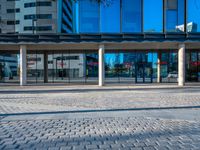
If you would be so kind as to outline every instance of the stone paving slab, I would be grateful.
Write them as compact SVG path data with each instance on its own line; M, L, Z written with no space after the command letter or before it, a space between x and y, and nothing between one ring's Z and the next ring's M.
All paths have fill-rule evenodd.
M143 85L141 86L107 86L102 88L95 86L72 86L68 87L62 86L58 86L54 87L50 86L17 87L12 88L12 86L6 87L3 89L1 86L0 91L0 114L14 113L35 112L41 112L64 111L82 110L86 110L111 109L120 109L139 108L143 109L157 107L157 108L164 107L200 106L200 86L187 86L183 88L178 87L173 85L153 85L149 86Z
M0 149L4 150L11 149L79 149L139 149L143 150L145 149L149 150L151 149L155 150L166 149L200 149L200 109L190 110L191 111L181 110L168 110L160 111L162 110L152 111L134 111L106 113L107 112L99 113L77 113L50 115L37 115L11 116L5 117L0 120ZM199 116L190 120L189 116L193 116L195 114ZM181 113L184 117L187 113L189 115L185 118L181 118ZM168 114L168 113L170 113L171 119ZM161 114L159 116L155 114Z

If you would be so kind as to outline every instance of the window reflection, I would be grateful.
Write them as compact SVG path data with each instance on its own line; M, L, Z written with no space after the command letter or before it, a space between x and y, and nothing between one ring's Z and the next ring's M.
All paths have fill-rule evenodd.
M186 55L186 80L189 81L196 81L194 82L200 81L199 78L200 80L200 66L199 68L200 64L199 53L194 51L195 52L188 52Z
M122 32L142 32L142 0L122 0Z
M165 24L166 22L165 29L168 33L169 32L184 32L184 0L165 0L165 10L166 12L165 13L166 17Z
M101 25L101 32L107 32L116 33L114 32L119 33L120 31L120 0L116 0L114 1L108 5L108 6L103 3L101 3L100 11Z
M200 30L200 1L198 0L188 0L187 5L188 5L187 8L188 6L187 22L187 32L199 32Z
M144 0L144 32L162 32L163 30L163 5L162 1L164 0L151 0L153 1L148 0Z
M93 32L97 32L95 33L99 32L99 4L94 1L88 0L83 0L79 1L79 15L80 19L79 24L80 28L80 32L86 32L90 33Z
M109 82L118 82L119 80L119 68L120 58L119 53L107 53L105 56L105 73L106 81Z
M19 54L14 53L10 53L2 52L0 55L0 82L19 82Z
M161 77L162 82L177 82L178 74L178 57L177 52L175 52L171 51L173 52L168 52L162 53L161 58Z

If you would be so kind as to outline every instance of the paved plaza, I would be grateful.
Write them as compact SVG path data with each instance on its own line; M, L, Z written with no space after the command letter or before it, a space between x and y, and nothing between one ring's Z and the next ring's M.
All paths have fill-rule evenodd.
M52 87L48 86L28 86L24 87L12 86L0 87L0 149L4 150L11 149L47 149L51 150L78 149L135 149L147 150L156 149L162 150L169 149L200 149L200 88L198 85L181 88L173 85L158 85L120 86L108 86L101 88L94 86L68 86L56 86Z
M200 109L194 110L170 110L142 111L106 112L80 113L74 113L39 115L11 116L0 119L0 149L45 149L54 150L75 149L79 150L84 149L133 149L150 150L159 149L163 150L168 149L200 149Z
M86 110L119 109L132 109L137 108L141 109L146 108L180 107L185 106L187 107L200 106L200 85L193 86L189 85L183 88L175 85L177 84L167 85L154 85L146 84L148 85L126 86L111 86L99 87L95 85L78 85L42 86L27 86L23 87L15 86L0 86L0 114L11 113L18 113L41 112L63 111Z

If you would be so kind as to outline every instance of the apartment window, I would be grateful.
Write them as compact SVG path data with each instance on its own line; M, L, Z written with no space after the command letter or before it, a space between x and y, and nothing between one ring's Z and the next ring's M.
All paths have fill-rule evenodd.
M36 3L34 2L30 2L32 3L26 3L24 4L24 8L33 7L37 6L36 5Z
M7 13L19 13L20 11L20 9L18 8L14 9L7 9Z
M28 15L25 15L24 18L25 20L32 19L52 19L52 14L40 14L34 15L36 14L32 14Z
M9 1L20 1L18 0L6 0Z
M24 31L32 31L33 29L33 27L31 26L25 26L24 29Z
M7 21L7 25L15 25L15 21Z
M37 29L35 30L40 31L51 31L52 30L52 26L40 26L35 28Z
M14 21L7 21L7 25L12 25L19 24L21 22L18 20Z
M52 6L52 3L50 2L37 2L37 4L36 2L37 6Z
M33 2L29 3L25 3L24 6L26 8L40 6L52 6L52 3L51 2L47 2L43 1L45 2L42 1L40 2L35 2L37 3Z
M17 20L16 19L15 24L20 24L20 22L21 21Z
M33 29L37 31L51 31L52 30L52 26L39 26L35 27L31 26L25 26L24 29L24 31L32 31Z

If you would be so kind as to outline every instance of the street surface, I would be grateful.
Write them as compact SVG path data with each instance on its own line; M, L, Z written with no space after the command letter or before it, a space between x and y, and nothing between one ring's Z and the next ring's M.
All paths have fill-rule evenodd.
M58 86L52 87L48 86L20 87L0 87L0 150L15 149L35 149L61 150L70 149L74 150L87 149L139 149L143 150L192 149L200 150L200 90L199 86L188 86L184 88L176 87L170 85L150 86L140 85L142 86L109 86L101 88L94 86L82 86L78 89L74 86L67 87L63 86Z

